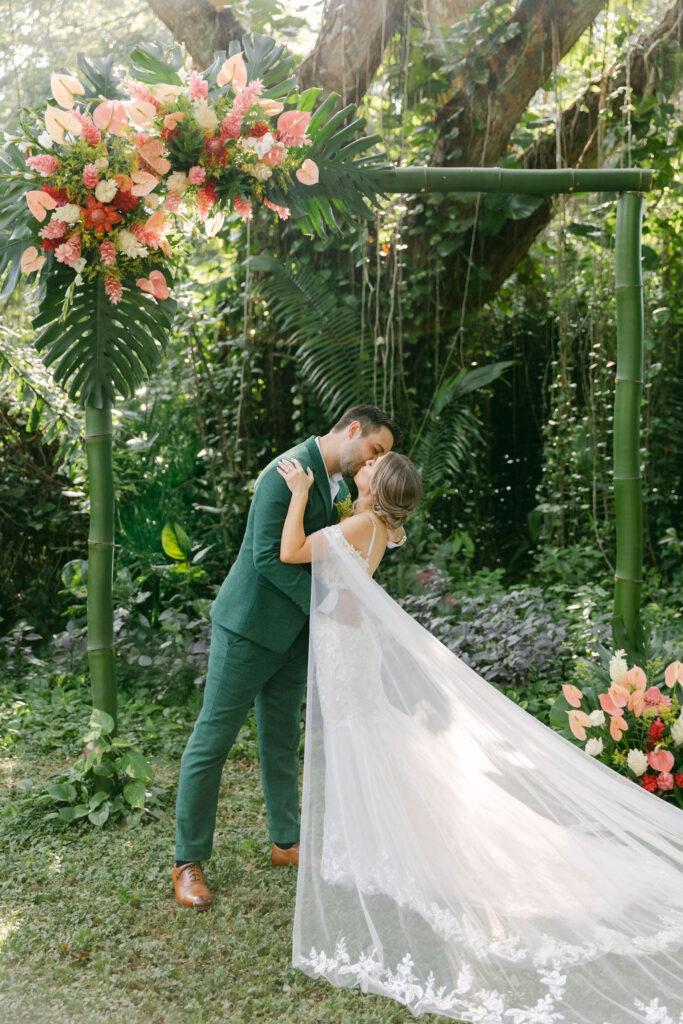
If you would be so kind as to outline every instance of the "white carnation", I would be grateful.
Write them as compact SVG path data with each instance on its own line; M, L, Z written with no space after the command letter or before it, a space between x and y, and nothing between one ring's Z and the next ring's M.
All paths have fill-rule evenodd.
M259 181L263 182L268 180L272 175L272 169L265 164L259 163L254 168L250 168L251 174Z
M619 684L628 670L628 666L625 659L626 653L623 649L615 652L609 663L609 672L612 683Z
M214 111L211 109L206 101L204 101L193 104L193 117L205 135L213 135L218 125L218 118Z
M56 209L53 214L54 219L68 223L74 223L81 217L81 208L76 204L68 203L63 206Z
M148 254L148 247L142 246L134 234L124 229L118 231L116 238L116 247L126 255L132 258L141 257L146 257Z
M631 749L628 754L627 759L628 766L636 776L642 776L648 768L648 761L646 756L641 750L635 749Z
M677 747L683 744L683 712L680 717L671 725L671 735L674 741L674 745Z
M274 146L275 140L271 133L268 132L259 139L255 139L253 147L254 151L260 160Z
M107 179L98 183L95 190L95 195L98 201L105 203L107 203L113 200L118 190L117 182L113 179Z
M44 149L52 150L53 145L54 141L52 137L46 130L38 136L38 142L40 146Z
M188 187L189 181L186 175L182 172L176 171L169 175L169 177L165 181L169 192L183 193Z
M603 741L599 738L591 738L586 742L585 751L591 756L597 756L603 751Z
M98 158L93 162L95 166L99 171L104 170L109 166L109 162L107 158L103 156Z
M146 208L152 209L156 209L159 205L161 201L161 196L151 193L144 198L144 204Z
M592 726L601 726L605 724L605 716L604 712L600 709L596 709L589 714L589 718Z
M77 275L80 275L86 265L86 259L83 257L81 257L77 260L71 264L71 268L75 271ZM81 283L80 281L77 283Z

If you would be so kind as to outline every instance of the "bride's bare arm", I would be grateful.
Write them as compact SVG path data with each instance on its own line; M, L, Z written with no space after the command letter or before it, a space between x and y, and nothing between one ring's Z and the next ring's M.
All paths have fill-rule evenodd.
M312 542L317 533L306 536L304 530L303 519L309 491L315 479L310 468L305 471L297 460L281 460L277 468L292 493L281 539L280 560L291 565L312 561ZM370 545L373 531L371 515L367 514L359 514L344 519L339 525L345 539L366 558ZM380 526L373 547L373 571L383 554L386 546L386 529Z

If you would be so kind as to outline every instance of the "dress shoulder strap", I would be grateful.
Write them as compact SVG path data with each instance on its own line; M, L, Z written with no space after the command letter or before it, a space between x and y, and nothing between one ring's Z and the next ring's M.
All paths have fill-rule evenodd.
M371 539L369 547L366 556L369 560L374 543L376 531L376 522L373 516L372 518L373 530Z

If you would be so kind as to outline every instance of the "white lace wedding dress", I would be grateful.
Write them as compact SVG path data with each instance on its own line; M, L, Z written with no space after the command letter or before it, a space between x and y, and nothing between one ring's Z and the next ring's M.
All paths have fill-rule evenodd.
M683 814L593 759L529 715L475 673L404 612L368 575L368 565L333 526L315 543L301 846L293 940L293 964L310 976L384 995L406 1004L415 1015L427 1012L478 1024L683 1024ZM329 587L344 593L337 616L316 611Z

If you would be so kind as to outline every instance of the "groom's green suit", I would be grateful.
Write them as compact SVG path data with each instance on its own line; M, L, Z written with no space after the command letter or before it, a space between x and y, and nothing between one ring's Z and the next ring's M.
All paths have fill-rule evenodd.
M293 457L314 471L315 483L310 490L304 518L306 536L336 521L328 474L314 436L272 461L257 479L243 541L237 558L221 588L212 609L212 637L203 707L182 758L176 810L176 859L194 861L207 860L211 853L220 779L225 759L251 706L255 704L264 795L271 841L288 844L299 840L298 755L301 705L306 687L310 590L310 565L287 565L279 559L281 534L292 494L275 468L280 457ZM343 501L349 491L342 481L335 502Z

